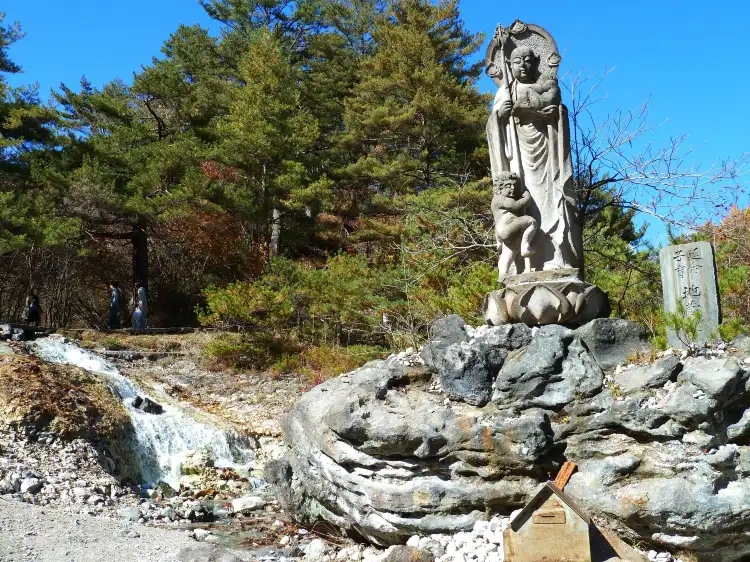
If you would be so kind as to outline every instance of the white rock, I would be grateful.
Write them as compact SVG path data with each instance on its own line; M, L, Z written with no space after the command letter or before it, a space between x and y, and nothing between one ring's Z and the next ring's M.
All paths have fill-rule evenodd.
M472 534L476 536L481 536L489 526L489 522L479 520L481 521L476 521L474 525L472 530ZM528 453L528 448L527 451Z
M305 554L305 558L312 560L321 560L324 556L326 547L325 542L321 539L315 539L303 547L303 551Z
M417 548L427 550L431 549L439 545L429 537L420 537L420 539Z
M407 540L406 545L407 546L415 548L418 548L420 540L420 536L416 535L414 535Z
M236 498L231 501L233 513L246 513L264 508L265 502L261 497L255 496L245 496L247 497Z
M490 551L488 547L489 546L483 545L476 548L475 553L477 558L481 561L487 560L486 559L486 558Z
M211 534L211 531L204 529L198 528L193 531L193 535L197 541L205 541L207 537Z
M503 562L504 560L504 556L502 552L496 551L494 552L490 552L487 556L485 560L485 562Z
M40 491L43 486L43 482L36 478L26 478L21 481L20 486L20 493L29 493L34 494Z

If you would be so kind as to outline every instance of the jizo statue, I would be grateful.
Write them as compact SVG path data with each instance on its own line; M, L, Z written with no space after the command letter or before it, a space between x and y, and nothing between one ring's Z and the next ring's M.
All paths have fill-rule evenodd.
M530 200L525 214L535 220L538 230L531 242L532 250L527 252L529 260L517 260L511 265L501 259L499 266L501 279L515 264L515 273L565 268L580 268L582 264L581 235L574 194L567 109L562 103L557 78L557 69L561 59L553 38L542 28L517 21L509 28L498 27L487 54L487 72L499 86L487 128L493 184L504 182L504 172L512 172L520 178L521 190L529 192Z
M516 20L509 28L498 26L486 54L487 71L498 87L487 129L493 188L491 208L495 224L495 236L499 252L498 269L501 288L488 294L484 309L485 320L493 325L520 321L534 326L555 323L573 325L610 314L607 295L596 286L584 282L581 229L576 207L567 109L562 103L557 74L561 59L554 40L545 29Z

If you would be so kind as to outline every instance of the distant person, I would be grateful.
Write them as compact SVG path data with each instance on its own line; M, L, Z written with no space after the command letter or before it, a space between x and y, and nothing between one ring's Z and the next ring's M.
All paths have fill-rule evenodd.
M142 314L143 320L143 327L145 330L147 318L148 306L147 291L142 281L138 281L136 284L136 307L140 309Z
M119 288L119 283L116 281L111 281L109 286L110 288L109 311L109 320L108 325L109 329L120 329L120 321L119 314L122 298L121 290Z
M132 328L136 330L145 330L146 326L146 318L141 307L140 303L138 303L134 312L133 313L131 323Z
M41 312L38 291L36 288L32 288L26 299L23 320L29 324L39 325L40 317Z

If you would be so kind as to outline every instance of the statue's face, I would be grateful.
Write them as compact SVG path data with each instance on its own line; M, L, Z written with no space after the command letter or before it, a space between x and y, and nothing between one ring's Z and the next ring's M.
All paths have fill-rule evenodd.
M534 82L536 71L536 59L532 52L528 52L514 53L510 61L511 71L515 79L516 79L523 83L529 83Z
M516 198L516 186L515 182L509 182L504 183L501 187L501 194L506 197L511 198Z

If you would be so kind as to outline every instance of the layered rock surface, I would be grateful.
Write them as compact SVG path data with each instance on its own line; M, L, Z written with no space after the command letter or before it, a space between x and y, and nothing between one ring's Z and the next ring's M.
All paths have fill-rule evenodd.
M523 325L471 328L453 316L435 327L431 343L420 354L407 352L376 362L315 387L298 402L283 423L286 454L266 469L283 507L304 522L324 520L378 544L405 542L410 536L465 531L492 513L507 514L523 505L540 483L554 477L564 459L580 465L565 491L593 515L611 518L626 532L676 548L700 551L703 559L732 562L750 552L750 414L748 373L739 360L727 355L679 359L668 357L655 364L608 371L643 342L634 325L598 319L610 331L590 349L591 325L574 330L552 325L532 330Z

